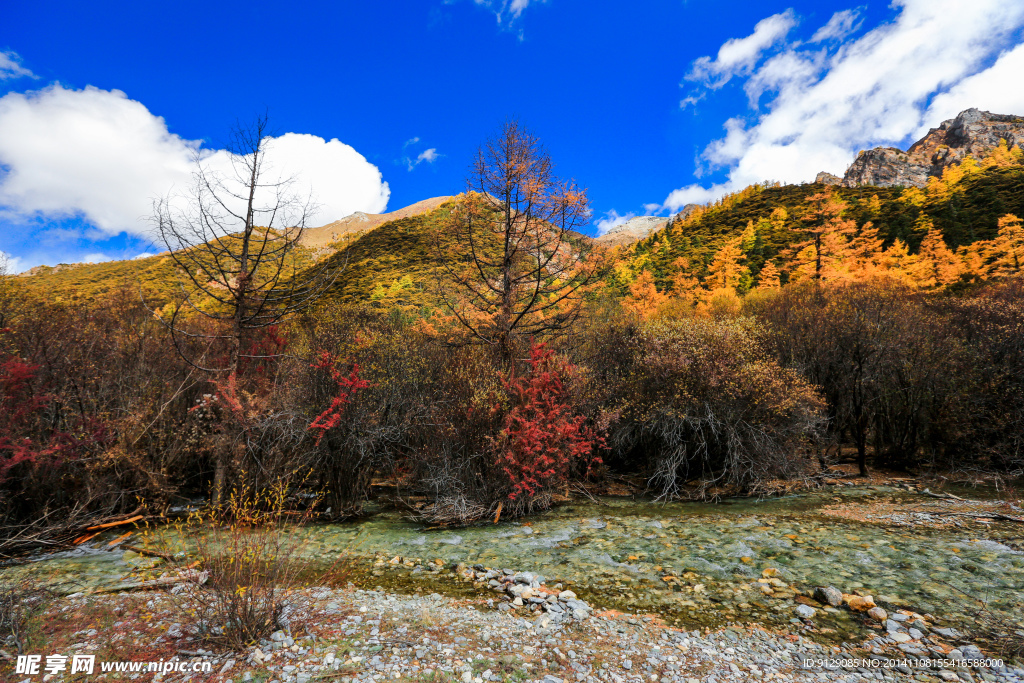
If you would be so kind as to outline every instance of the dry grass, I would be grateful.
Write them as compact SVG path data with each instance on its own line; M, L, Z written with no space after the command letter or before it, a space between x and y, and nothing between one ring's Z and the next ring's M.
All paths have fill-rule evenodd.
M291 630L299 625L289 623L287 616L291 594L303 583L312 579L312 556L304 551L304 536L294 532L311 518L313 505L296 517L286 507L290 489L282 484L265 491L237 490L232 492L223 506L196 512L175 528L187 550L183 553L167 547L163 553L176 558L178 573L192 576L195 580L180 583L172 592L172 598L179 603L187 631L213 646L240 651L268 636L277 629Z

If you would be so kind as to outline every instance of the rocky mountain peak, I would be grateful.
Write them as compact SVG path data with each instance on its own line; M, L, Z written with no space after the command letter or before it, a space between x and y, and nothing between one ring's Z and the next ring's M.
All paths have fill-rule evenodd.
M645 238L664 227L668 222L668 217L652 216L636 216L610 229L605 233L597 238L597 242L611 246L628 244Z
M1019 146L1024 147L1024 116L998 114L970 108L932 129L906 151L891 147L881 147L861 152L845 174L841 184L848 187L863 185L925 187L929 177L939 177L947 166L958 164L967 156L980 157L999 145L1001 140L1005 140L1008 147Z

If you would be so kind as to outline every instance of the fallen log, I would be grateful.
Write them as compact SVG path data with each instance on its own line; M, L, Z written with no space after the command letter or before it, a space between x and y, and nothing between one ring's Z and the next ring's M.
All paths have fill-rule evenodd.
M118 537L108 543L107 545L112 548L118 545L133 535L134 531L130 531Z
M141 515L136 515L127 519L105 523L85 528L88 531L101 530L110 528L143 520L145 516Z
M86 542L99 535L101 532L95 532L90 534L86 534L74 539L71 543L71 545L79 545Z

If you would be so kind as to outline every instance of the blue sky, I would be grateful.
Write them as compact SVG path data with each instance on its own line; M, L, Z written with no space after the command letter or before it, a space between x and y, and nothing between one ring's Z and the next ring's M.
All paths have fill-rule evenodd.
M903 0L887 3L675 0L628 3L591 0L435 0L319 3L207 2L7 3L0 29L0 246L16 272L38 264L131 257L152 252L145 219L151 199L183 186L191 149L220 150L232 123L267 109L279 135L273 147L282 167L302 175L323 206L318 225L355 211L394 210L424 198L460 192L473 150L508 117L517 116L545 142L560 172L590 188L595 233L633 214L668 214L689 202L704 202L758 180L810 181L819 169L841 174L859 149L880 144L906 145L929 128L969 106L1024 115L1024 4L1017 0Z

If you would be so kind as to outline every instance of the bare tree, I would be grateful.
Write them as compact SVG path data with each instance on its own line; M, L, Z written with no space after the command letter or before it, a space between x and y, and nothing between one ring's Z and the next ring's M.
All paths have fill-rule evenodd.
M479 149L471 168L466 199L454 213L446 233L439 233L435 244L442 274L440 292L443 301L468 335L469 341L495 346L507 365L513 358L518 339L555 334L568 328L579 316L584 287L595 279L597 267L587 239L577 232L591 216L586 191L571 181L563 181L554 176L552 160L537 138L515 120L510 120Z
M155 201L152 220L181 276L181 298L172 311L158 316L169 329L176 350L190 365L212 374L220 395L244 426L245 419L238 388L239 363L245 359L264 359L279 355L250 344L255 332L277 324L313 304L331 284L336 273L324 262L319 265L306 262L297 248L302 231L316 207L311 197L297 194L295 178L276 176L266 154L273 143L265 114L246 125L238 124L232 129L227 168L215 168L215 161L224 167L223 155L204 156L197 152L192 185L184 194L167 196ZM214 499L218 502L231 455L219 452L215 466Z

